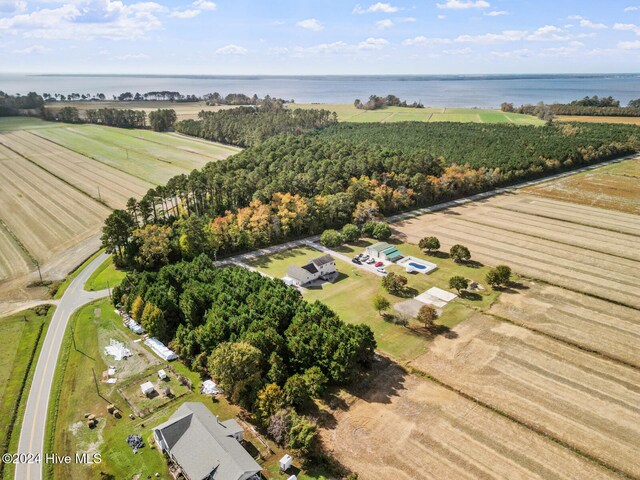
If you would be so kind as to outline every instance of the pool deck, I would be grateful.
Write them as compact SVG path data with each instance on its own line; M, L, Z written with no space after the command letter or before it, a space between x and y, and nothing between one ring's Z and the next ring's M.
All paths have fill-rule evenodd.
M438 268L437 264L421 259L411 256L407 256L395 263L404 268L412 268L409 264L414 263L424 266L425 268L421 269L419 268L413 267L413 271L419 273L428 274L434 271Z

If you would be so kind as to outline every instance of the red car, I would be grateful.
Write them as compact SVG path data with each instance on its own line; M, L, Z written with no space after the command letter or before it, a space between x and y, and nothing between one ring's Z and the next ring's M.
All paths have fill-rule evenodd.
M380 261L374 264L376 265L373 266L377 267L380 267L384 265L385 264L381 261Z

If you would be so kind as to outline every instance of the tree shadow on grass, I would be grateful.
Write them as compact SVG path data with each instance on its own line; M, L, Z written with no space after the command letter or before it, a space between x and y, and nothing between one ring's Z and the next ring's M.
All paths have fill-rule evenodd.
M393 295L400 298L413 298L419 294L418 290L412 287L406 287L401 290L401 291L393 293L392 295Z
M346 388L347 392L354 396L371 403L379 403L386 404L391 402L393 397L398 396L400 391L405 389L404 385L406 373L401 367L391 360L380 355L376 355L374 362L370 369L359 373Z
M466 260L468 261L464 261L456 262L457 264L466 266L470 268L480 268L484 266L484 264L476 260Z
M482 295L476 292L466 291L468 290L464 290L459 293L460 298L473 301L477 301L482 300Z

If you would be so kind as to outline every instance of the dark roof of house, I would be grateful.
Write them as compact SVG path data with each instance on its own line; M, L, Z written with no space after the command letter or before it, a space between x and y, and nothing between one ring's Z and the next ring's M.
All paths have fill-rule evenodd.
M232 436L243 430L234 419L220 423L207 407L201 402L185 402L168 421L156 427L153 431L159 431L167 446L170 453L191 480L213 479L218 480L236 480L242 478L248 474L258 473L261 468L239 442Z
M335 259L329 254L327 254L316 258L312 260L312 263L317 266L321 266L326 264L329 263L335 262Z
M318 271L314 263L309 263L300 267L301 268L307 271L312 274L316 274Z
M302 268L296 265L290 265L287 270L287 276L296 280L301 281L307 281L308 277L309 271Z

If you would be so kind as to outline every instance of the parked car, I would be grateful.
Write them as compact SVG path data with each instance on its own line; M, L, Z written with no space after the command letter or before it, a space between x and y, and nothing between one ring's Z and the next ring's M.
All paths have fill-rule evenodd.
M375 264L376 262L376 260L372 258L371 258L365 263L370 264Z
M369 260L369 256L367 255L361 254L361 258L359 258L363 261L365 261Z
M384 263L381 261L380 261L374 264L376 265L373 266L377 267L381 267L384 266Z
M385 269L384 267L381 267L377 268L377 271L382 274L385 275L388 273Z
M352 263L360 265L362 264L362 262L356 258L353 258L352 261Z

